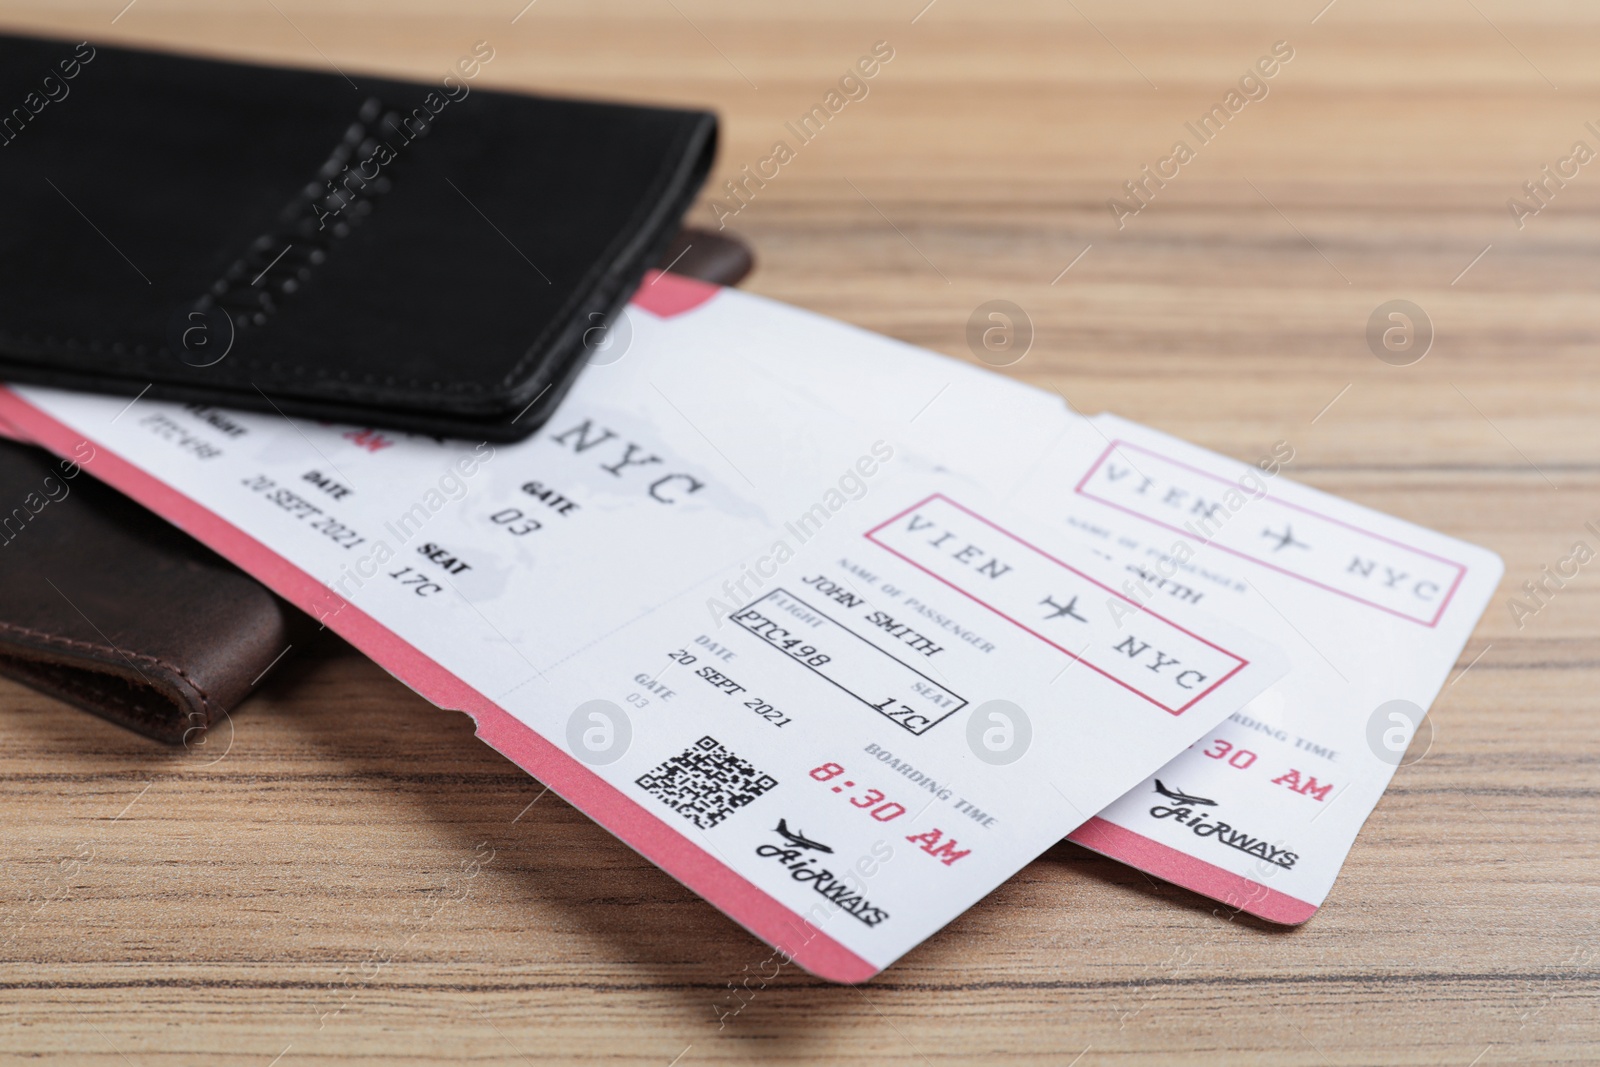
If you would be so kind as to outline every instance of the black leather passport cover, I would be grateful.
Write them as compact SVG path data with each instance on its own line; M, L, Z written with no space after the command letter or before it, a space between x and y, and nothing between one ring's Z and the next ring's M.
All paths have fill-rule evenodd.
M585 341L623 305L670 240L706 173L715 147L716 119L709 113L536 97L480 89L481 74L493 68L493 46L473 45L432 84L227 63L86 44L0 36L0 379L190 401L483 439L516 440L538 428L584 363Z

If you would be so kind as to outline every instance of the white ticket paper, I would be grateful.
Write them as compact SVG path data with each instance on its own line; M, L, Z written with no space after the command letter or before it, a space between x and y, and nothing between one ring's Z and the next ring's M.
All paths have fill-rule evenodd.
M797 312L774 313L782 337L757 330L765 301L710 291L677 303L654 292L631 309L632 347L618 359L589 368L548 427L519 445L476 445L257 414L19 387L0 392L0 417L186 530L319 618L435 704L472 713L483 738L667 871L816 975L857 982L877 973L1267 688L1287 665L1272 645L1184 603L1143 607L1114 587L1122 577L1067 532L1013 518L978 489L916 458L955 426L939 423L966 404L1028 411L1033 396L956 365L938 368L950 389L923 391L932 378L881 373L913 350ZM796 383L789 363L815 348L846 350L875 370L857 377ZM1046 441L1076 424L1048 397L1039 417L1004 433ZM709 346L695 318L747 323ZM858 390L835 407L817 401L831 390Z

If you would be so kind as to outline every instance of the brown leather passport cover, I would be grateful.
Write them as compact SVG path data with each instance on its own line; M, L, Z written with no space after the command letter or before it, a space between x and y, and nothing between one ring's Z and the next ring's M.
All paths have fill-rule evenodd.
M290 649L313 636L312 621L176 528L46 452L0 438L0 673L153 738L172 743L188 742L235 706ZM736 238L689 228L678 235L660 261L661 268L727 286L742 280L755 262L749 248Z
M754 269L755 261L751 248L741 239L714 231L690 227L679 231L657 262L659 269L725 286L736 286Z
M187 741L219 719L252 689L294 642L310 633L310 620L177 529L89 477L76 465L11 441L0 443L0 673L151 737L173 743Z

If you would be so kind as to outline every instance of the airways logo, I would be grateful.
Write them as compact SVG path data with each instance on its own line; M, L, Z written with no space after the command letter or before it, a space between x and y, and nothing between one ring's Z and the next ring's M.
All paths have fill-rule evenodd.
M1211 799L1189 795L1178 789L1170 789L1157 779L1153 787L1169 803L1159 803L1148 810L1155 819L1169 819L1186 826L1198 837L1210 837L1224 845L1283 869L1292 869L1299 857L1296 853L1276 846L1261 838L1257 838L1214 817L1215 812L1194 810L1202 806L1218 807L1217 802Z
M757 856L776 860L786 868L794 881L809 884L815 892L867 926L874 927L889 918L889 912L875 905L851 883L861 881L852 870L846 869L840 874L820 865L820 859L811 853L833 854L831 847L788 828L786 819L780 819L774 831L785 844L762 844L755 849Z

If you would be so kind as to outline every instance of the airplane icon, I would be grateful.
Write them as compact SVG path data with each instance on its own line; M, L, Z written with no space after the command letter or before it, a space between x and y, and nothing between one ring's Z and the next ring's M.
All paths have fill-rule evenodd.
M812 849L831 854L834 850L829 846L805 837L802 832L791 832L787 827L785 819L780 818L775 832L784 837L798 848L807 849Z
M1048 594L1039 604L1048 605L1056 610L1045 618L1052 619L1068 616L1084 622L1088 621L1074 610L1078 597L1074 596L1065 606L1056 603Z
M1273 548L1274 553L1292 545L1305 549L1309 549L1309 545L1294 538L1291 525L1286 522L1285 529L1282 533L1272 531L1268 528L1263 529L1261 536L1271 539L1276 539L1279 543Z
M1157 792L1181 805L1193 805L1216 806L1216 801L1206 798L1188 795L1179 790L1168 789L1160 780L1156 778L1154 785Z

